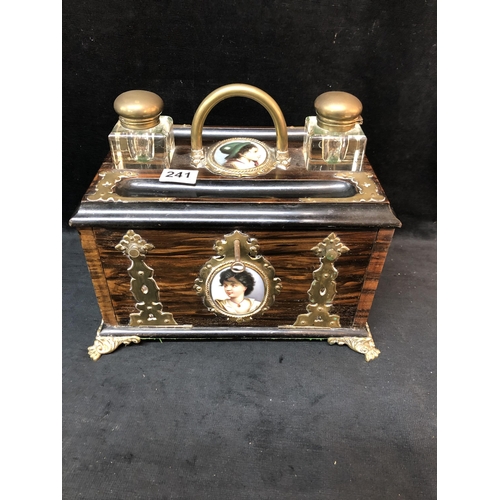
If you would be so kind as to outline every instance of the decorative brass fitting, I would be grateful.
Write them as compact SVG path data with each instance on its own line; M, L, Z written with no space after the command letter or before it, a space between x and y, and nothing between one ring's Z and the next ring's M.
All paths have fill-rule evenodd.
M371 361L379 356L380 350L376 348L368 324L365 324L368 333L368 337L357 337L353 336L343 337L331 337L327 339L328 344L332 345L336 344L341 345L346 345L353 350L364 355L367 362Z
M321 266L312 273L314 279L308 292L309 298L309 303L306 308L308 313L298 315L293 327L320 327L341 328L339 315L329 313L336 293L336 284L335 280L338 276L338 272L334 266L334 261L338 259L342 253L349 251L349 248L342 243L335 233L331 234L311 250L320 258Z
M120 243L115 246L116 249L122 251L130 260L132 264L128 269L129 274L131 278L130 288L135 299L137 300L136 307L140 312L130 314L130 326L160 326L177 325L171 313L163 311L163 306L159 298L159 289L156 282L153 277L153 269L146 265L144 261L146 255L148 251L155 247L151 244L146 242L140 235L136 234L133 230L129 230L123 237Z

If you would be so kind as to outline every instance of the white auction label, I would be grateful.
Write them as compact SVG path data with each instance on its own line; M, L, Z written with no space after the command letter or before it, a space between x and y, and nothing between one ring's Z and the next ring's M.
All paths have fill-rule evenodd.
M189 184L193 185L196 184L198 172L197 170L190 170L168 169L164 169L161 174L159 181L162 182Z

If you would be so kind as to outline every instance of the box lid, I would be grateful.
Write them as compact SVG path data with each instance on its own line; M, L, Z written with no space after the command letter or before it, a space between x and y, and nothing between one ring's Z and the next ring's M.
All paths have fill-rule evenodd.
M174 130L176 147L171 164L171 170L197 170L197 180L195 185L159 182L161 170L145 169L116 170L109 155L101 166L70 222L73 227L181 228L196 227L246 227L250 226L285 228L310 227L400 227L401 223L394 214L387 198L366 156L361 172L339 171L305 171L302 149L303 127L288 127L290 166L286 170L276 169L254 179L226 178L203 169L196 169L190 165L190 126L175 126ZM275 130L262 128L243 129L212 127L204 127L204 142L212 143L232 137L255 137L270 144L275 138Z

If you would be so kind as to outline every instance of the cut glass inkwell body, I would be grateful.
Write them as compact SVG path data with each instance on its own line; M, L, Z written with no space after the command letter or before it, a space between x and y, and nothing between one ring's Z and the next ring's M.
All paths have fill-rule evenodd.
M133 90L122 93L114 100L114 108L120 118L109 135L109 142L115 168L122 169L160 169L169 168L175 147L173 131L173 119L168 116L161 116L163 108L163 101L156 93L140 90Z

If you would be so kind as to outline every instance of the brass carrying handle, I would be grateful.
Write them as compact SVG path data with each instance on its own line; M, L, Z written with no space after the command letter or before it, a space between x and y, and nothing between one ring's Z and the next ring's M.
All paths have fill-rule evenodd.
M287 126L282 111L276 102L270 95L256 87L245 84L228 84L217 89L212 92L201 102L194 115L191 127L191 150L198 151L202 149L202 129L207 116L214 106L223 100L232 97L246 97L254 100L260 104L268 111L272 118L276 131L277 140L276 143L276 148L278 152L286 152L288 149L288 143Z

